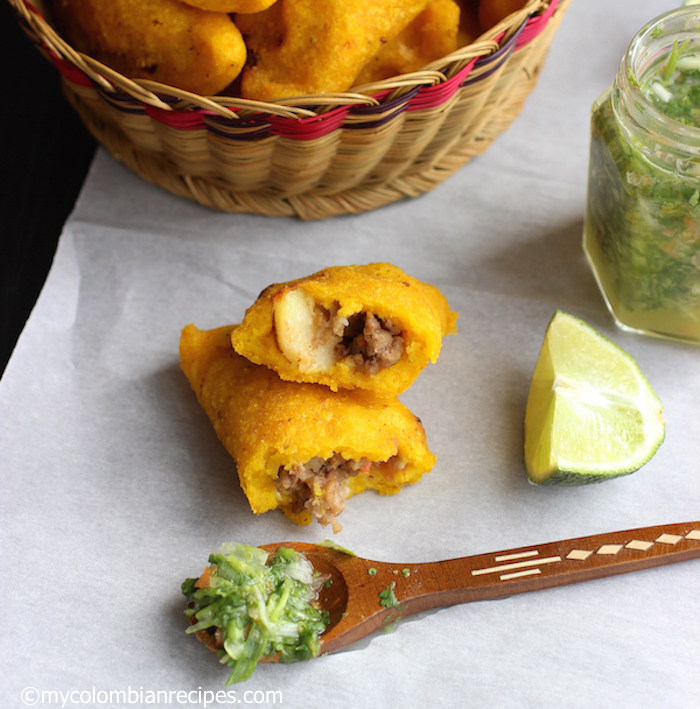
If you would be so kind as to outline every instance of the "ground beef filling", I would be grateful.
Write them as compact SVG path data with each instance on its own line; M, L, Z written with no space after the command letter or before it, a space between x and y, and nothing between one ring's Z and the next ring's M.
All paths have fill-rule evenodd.
M333 332L342 339L336 347L336 352L340 358L350 357L357 369L373 374L390 367L401 359L404 351L404 340L401 334L401 329L390 319L381 319L371 313L358 313L348 318L336 318L333 324Z
M368 459L363 458L358 461L347 460L339 454L334 454L328 461L316 456L304 465L298 464L288 469L281 468L279 474L279 490L287 497L291 498L293 512L305 509L324 526L331 524L334 532L338 532L342 527L337 520L337 516L342 512L350 490L348 480L360 473L368 474L372 466Z

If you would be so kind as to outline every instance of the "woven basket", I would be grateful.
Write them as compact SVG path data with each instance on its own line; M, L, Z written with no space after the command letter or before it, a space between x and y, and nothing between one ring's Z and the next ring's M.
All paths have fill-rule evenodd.
M359 213L429 191L486 148L513 121L536 82L552 38L570 0L529 0L521 11L516 12L474 42L419 71L343 93L295 98L266 103L227 96L205 97L146 80L131 80L75 50L52 29L43 0L9 0L24 30L39 49L59 70L64 93L94 137L116 158L146 180L180 196L221 211L317 219L345 213Z

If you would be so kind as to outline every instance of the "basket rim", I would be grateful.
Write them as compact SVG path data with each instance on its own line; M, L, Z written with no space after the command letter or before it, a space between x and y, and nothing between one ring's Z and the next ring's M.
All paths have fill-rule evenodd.
M353 88L346 92L289 97L266 102L226 95L204 96L147 79L131 79L83 53L76 51L53 27L31 0L8 0L15 10L24 30L58 70L63 80L97 91L122 110L144 110L154 119L179 128L193 128L207 120L237 122L264 116L269 121L308 124L322 117L331 124L339 113L384 111L396 101L405 103L421 92L421 97L413 106L425 108L447 99L464 83L473 83L491 74L499 58L530 43L544 28L558 7L568 0L527 0L522 9L513 13L474 41L414 72ZM318 137L318 131L311 131L311 137Z

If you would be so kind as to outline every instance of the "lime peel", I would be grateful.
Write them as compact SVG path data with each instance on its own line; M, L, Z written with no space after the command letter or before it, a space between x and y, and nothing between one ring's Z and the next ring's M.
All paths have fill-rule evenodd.
M580 319L558 310L549 323L532 379L525 416L525 461L529 480L536 484L578 485L602 481L633 473L649 461L663 441L665 434L661 403L632 357L617 345Z

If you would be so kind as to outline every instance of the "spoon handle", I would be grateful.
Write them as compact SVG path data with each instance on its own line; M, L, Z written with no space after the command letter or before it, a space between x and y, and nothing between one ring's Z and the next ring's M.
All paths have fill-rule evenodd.
M689 522L601 534L448 560L414 565L383 564L376 582L380 585L388 579L393 579L392 589L399 604L405 607L407 615L424 610L468 602L501 598L517 594L581 582L700 557L700 522Z
M332 618L331 628L322 636L322 652L335 652L402 618L424 611L475 601L490 600L644 569L700 557L700 521L608 533L435 562L410 564L373 561L325 549L317 558L321 562L329 553L334 557L329 568L342 580L336 587L338 592L322 597Z

